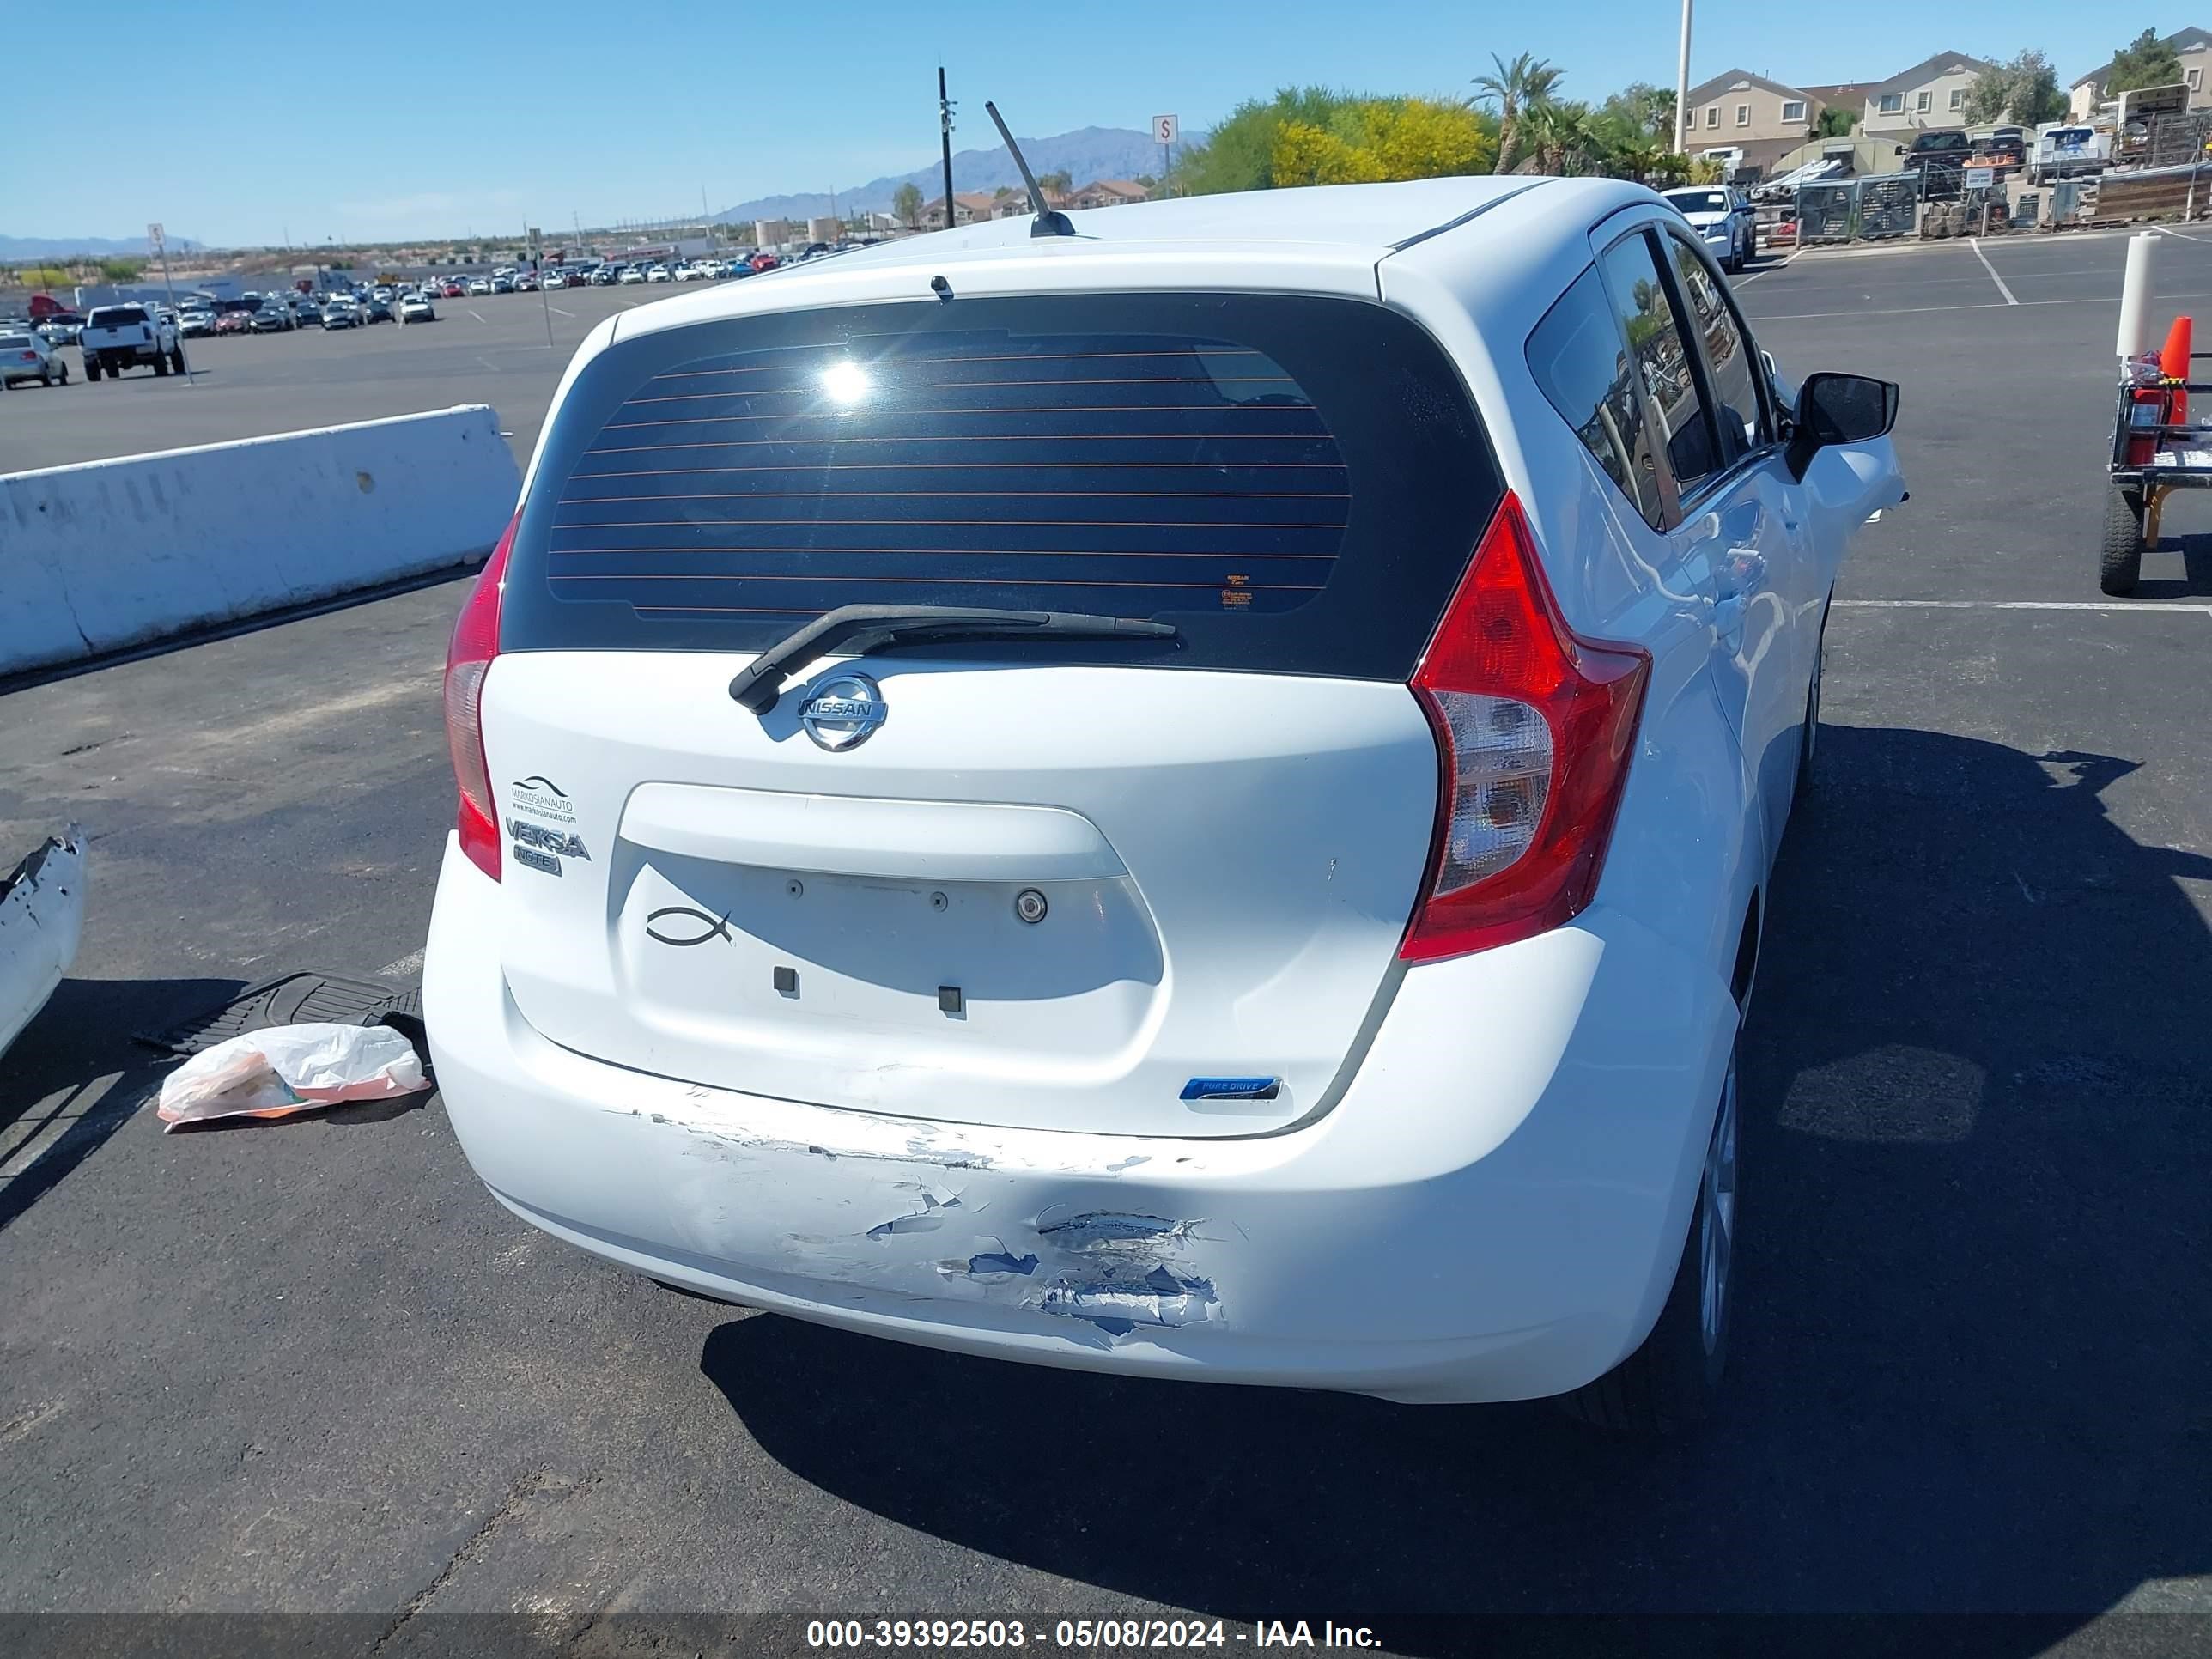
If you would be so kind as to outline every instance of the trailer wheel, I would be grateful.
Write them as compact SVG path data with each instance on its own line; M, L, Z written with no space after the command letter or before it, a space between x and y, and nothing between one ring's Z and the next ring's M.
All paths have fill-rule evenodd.
M2144 549L2142 509L2140 497L2133 497L2117 483L2109 488L2100 552L2100 587L2104 593L2118 597L2133 592L2139 579L2142 556Z

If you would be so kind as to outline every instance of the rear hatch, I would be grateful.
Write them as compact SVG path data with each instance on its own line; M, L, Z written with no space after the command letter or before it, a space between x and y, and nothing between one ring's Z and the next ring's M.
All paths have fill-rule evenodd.
M1135 1133L1249 1134L1325 1107L1387 997L1435 833L1439 756L1407 680L1503 489L1463 383L1430 336L1378 303L1288 295L1109 294L849 307L690 324L612 345L582 368L550 427L513 542L482 723L503 851L501 963L520 1014L554 1042L639 1071L795 1100L938 1120ZM1178 638L943 641L802 665L765 715L738 706L729 684L759 653L830 609L855 602L1081 611L1171 623Z

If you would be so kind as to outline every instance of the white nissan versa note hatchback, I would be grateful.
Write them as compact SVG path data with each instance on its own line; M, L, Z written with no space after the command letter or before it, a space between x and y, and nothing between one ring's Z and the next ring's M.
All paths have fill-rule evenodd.
M1735 1275L1737 1036L1758 954L1765 884L1815 728L1824 612L1852 531L1903 493L1889 439L1895 388L1839 374L1784 396L1696 234L1656 195L1616 181L1473 178L1183 200L1075 216L1072 237L1005 220L845 254L777 281L695 292L602 323L567 370L511 526L460 614L444 687L460 803L427 951L424 1006L443 1097L469 1159L502 1204L552 1235L671 1285L874 1335L1050 1365L1452 1402L1569 1395L1601 1423L1660 1429L1697 1417L1719 1374Z

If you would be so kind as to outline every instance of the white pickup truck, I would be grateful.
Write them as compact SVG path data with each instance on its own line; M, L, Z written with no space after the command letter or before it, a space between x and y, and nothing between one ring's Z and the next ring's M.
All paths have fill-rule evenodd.
M176 324L164 320L153 308L137 304L119 304L94 307L87 316L79 337L87 381L97 382L104 374L118 378L126 368L149 364L157 376L185 372L185 363Z
M2030 184L2039 186L2058 179L2097 173L2105 170L2112 162L2112 135L2084 123L2063 121L2043 124L2037 131L2034 146L2027 161Z

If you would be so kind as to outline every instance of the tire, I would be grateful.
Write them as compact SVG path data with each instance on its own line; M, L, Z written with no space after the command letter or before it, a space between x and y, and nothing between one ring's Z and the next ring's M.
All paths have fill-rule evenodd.
M184 354L180 344L172 349L169 360L173 372L183 375L186 371L186 365Z
M2118 483L2109 487L2100 550L2100 590L2109 597L2131 594L2138 582L2144 544L2142 507Z
M69 386L70 379L70 368L65 360L59 362L59 384L64 386Z
M1568 1413L1593 1426L1621 1436L1651 1438L1687 1431L1710 1416L1724 1367L1735 1297L1734 1244L1736 1229L1737 1065L1732 1052L1701 1175L1698 1194L1676 1275L1658 1320L1643 1345L1612 1371L1559 1401Z
M156 378L166 378L169 372L168 360L157 350L151 365Z
M88 383L96 383L101 379L101 368L96 357L87 356L85 360L85 372Z
M40 378L42 386L51 390L56 384L52 367L48 366L41 370Z

